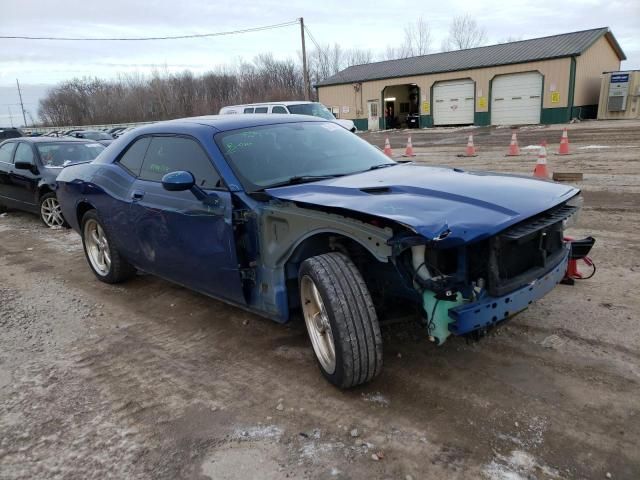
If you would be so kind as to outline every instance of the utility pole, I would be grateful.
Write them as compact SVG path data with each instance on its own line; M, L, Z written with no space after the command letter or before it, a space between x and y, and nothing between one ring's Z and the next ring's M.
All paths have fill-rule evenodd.
M16 79L17 86L19 95L21 108L23 117L24 125L26 128L27 124L26 117L23 102L20 87L18 79Z
M310 93L309 76L307 65L306 50L305 43L305 39L304 22L303 17L300 17L301 38L302 46L302 56L303 68L304 90L305 100L309 101L310 97Z
M13 120L13 118L10 106L7 106L10 119L11 125L11 127L14 127Z

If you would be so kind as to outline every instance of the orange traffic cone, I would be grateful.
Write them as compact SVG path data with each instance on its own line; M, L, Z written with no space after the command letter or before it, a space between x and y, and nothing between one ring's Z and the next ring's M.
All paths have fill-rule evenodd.
M474 145L473 140L473 135L469 135L465 155L463 156L469 157L473 157L477 156Z
M566 155L570 154L569 147L569 142L567 130L568 129L564 128L563 131L559 148L558 153L560 155Z
M535 168L533 174L536 177L548 179L549 177L549 173L547 167L547 154L545 146L541 146L539 152L538 157Z
M408 137L407 146L405 152L403 155L403 157L414 157L415 155L413 149L411 137L410 136Z
M520 156L520 151L517 140L516 132L514 131L512 134L511 140L508 151L507 156Z
M393 155L389 140L389 138L387 137L385 138L385 142L384 151L383 149L384 154L391 158Z

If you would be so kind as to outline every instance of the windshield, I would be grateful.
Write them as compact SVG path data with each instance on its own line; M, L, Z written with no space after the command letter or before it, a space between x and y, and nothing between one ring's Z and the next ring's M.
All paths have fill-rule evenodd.
M106 148L98 143L75 143L70 142L66 143L56 142L58 143L38 143L37 148L44 167L61 167L65 165L65 162L73 163L92 160Z
M330 120L335 120L334 115L323 105L319 103L307 103L309 104L304 104L288 105L288 108L291 114L297 114L313 116L322 118Z
M106 133L100 132L83 132L82 134L83 138L86 138L92 140L113 140L112 136Z
M313 176L340 176L364 171L381 166L396 164L378 149L335 123L329 122L299 122L253 127L220 133L215 136L216 143L247 191L254 191L291 182L295 178L300 181L314 181Z

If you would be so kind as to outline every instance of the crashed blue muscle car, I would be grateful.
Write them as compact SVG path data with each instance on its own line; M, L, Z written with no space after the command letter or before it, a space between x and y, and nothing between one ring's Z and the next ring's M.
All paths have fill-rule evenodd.
M410 309L433 341L441 345L449 335L475 335L518 313L551 290L564 276L570 247L563 239L564 228L575 219L583 200L576 188L530 178L394 162L373 146L333 122L306 116L227 115L181 119L141 127L119 138L93 162L66 167L58 177L58 197L66 220L81 234L88 263L99 280L109 283L122 282L139 269L284 323L299 311L303 316L320 369L331 383L344 388L367 382L381 372L383 352L379 323Z

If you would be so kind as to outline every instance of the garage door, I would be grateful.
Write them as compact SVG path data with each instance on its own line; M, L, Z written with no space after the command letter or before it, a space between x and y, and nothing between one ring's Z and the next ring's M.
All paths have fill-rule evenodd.
M492 83L491 116L491 122L495 125L506 125L535 124L540 123L542 94L542 75L536 72L506 75L495 77Z
M446 82L438 83L434 86L433 92L434 102L433 114L434 116L434 125L449 125L470 124L474 124L474 93L475 85L472 80L458 80Z

